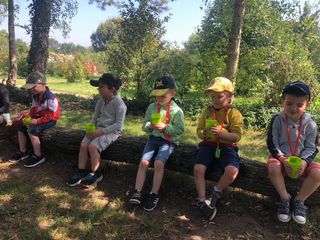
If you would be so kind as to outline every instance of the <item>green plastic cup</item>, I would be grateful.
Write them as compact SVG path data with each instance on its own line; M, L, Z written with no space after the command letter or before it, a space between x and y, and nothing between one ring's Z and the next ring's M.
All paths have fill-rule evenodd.
M205 123L205 127L208 128L210 128L217 125L218 124L217 120L213 119L206 119Z
M88 124L87 124L85 128L87 132L93 132L97 129L96 128L95 124L91 123L90 123Z
M302 166L302 159L300 157L294 156L290 156L288 159L288 164L292 169L292 171L289 175L288 173L288 176L293 179L297 179L298 177L298 172Z
M22 120L23 124L26 125L32 121L32 118L30 117L24 117Z
M151 116L151 120L152 124L160 124L161 122L161 114L159 113L152 113Z

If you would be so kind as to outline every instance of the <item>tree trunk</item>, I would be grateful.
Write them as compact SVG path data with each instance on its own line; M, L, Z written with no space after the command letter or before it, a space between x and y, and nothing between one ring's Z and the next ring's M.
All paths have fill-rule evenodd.
M31 37L32 37L31 41L30 48L27 60L28 64L28 73L35 71L39 71L43 73L45 72L48 56L49 38L49 34L51 23L51 18L52 0L33 0L30 11L32 28Z
M16 52L15 33L15 27L14 23L15 21L15 17L14 0L9 0L8 3L8 21L9 41L9 72L7 82L8 85L16 85L17 75L17 65Z
M235 82L238 65L239 57L240 53L240 49L241 35L244 16L245 10L244 0L235 0L234 10L233 21L229 39L229 43L227 61L227 67L225 73L225 77L229 78L231 81Z
M232 185L248 191L268 196L276 197L276 193L268 178L266 164L257 161L240 158L240 169L238 177ZM75 130L55 127L45 131L41 138L42 146L46 154L56 156L59 154L59 159L64 158L63 155L72 155L77 156L79 152L80 143L86 132L79 130ZM102 152L101 156L103 159L130 163L138 165L147 139L140 137L121 137L111 145L107 150ZM194 156L198 146L187 144L180 144L176 149L170 158L166 167L170 170L187 174L193 176ZM13 127L0 130L0 140L4 139L17 141L16 127ZM301 182L288 179L286 179L286 185L289 192L295 194L299 188ZM206 176L207 180L217 181L221 175L221 171L209 171ZM311 204L320 204L320 191L318 190L306 201ZM69 159L67 156L65 159Z

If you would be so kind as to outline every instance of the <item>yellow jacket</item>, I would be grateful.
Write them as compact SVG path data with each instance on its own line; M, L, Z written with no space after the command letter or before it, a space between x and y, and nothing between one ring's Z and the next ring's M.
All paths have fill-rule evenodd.
M224 132L228 132L233 133L237 135L237 142L240 140L243 133L243 118L240 112L234 105L230 104L231 105L228 105L226 109L221 109L217 111L212 107L214 106L210 106L204 109L200 116L198 120L197 133L198 137L206 141L213 142L217 142L216 136L213 134L206 139L204 139L203 133L205 129L205 125L206 119L213 119L214 113L215 110L216 112L216 121L217 119L219 125L221 126L222 120L224 117L222 131ZM220 143L231 144L233 144L233 142L223 141L225 140L220 140Z

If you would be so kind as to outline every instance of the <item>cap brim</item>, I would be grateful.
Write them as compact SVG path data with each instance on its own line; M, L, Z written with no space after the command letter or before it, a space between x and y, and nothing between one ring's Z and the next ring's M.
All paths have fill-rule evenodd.
M99 80L90 80L90 85L96 87L100 86L99 85Z
M168 89L156 89L152 91L149 96L154 96L159 97L157 96L162 96L168 92L170 90Z
M218 86L213 86L215 87L210 87L205 90L205 93L207 93L211 91L219 92L223 92L225 89Z
M28 90L33 88L36 84L30 83L28 83L24 85L20 88L25 89L27 89Z

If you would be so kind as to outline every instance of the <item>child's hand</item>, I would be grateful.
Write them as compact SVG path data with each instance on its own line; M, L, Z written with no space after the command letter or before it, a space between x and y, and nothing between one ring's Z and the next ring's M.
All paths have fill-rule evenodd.
M283 159L283 160L278 159L283 163L283 165L284 167L287 174L288 174L292 173L292 169L288 163L288 158L286 157L284 158Z
M219 137L219 135L222 131L221 132L221 127L219 126L214 126L209 129L212 133L218 137Z
M31 126L37 125L37 119L33 119L27 124Z
M92 132L87 132L86 135L88 138L93 139L97 137L99 137L103 135L103 133L102 129L99 128L94 131Z
M166 124L162 123L158 123L160 124L151 124L152 128L156 130L162 131L164 128L165 130Z
M302 165L298 172L298 175L299 177L303 175L305 170L307 166L307 162L303 159L302 160Z

